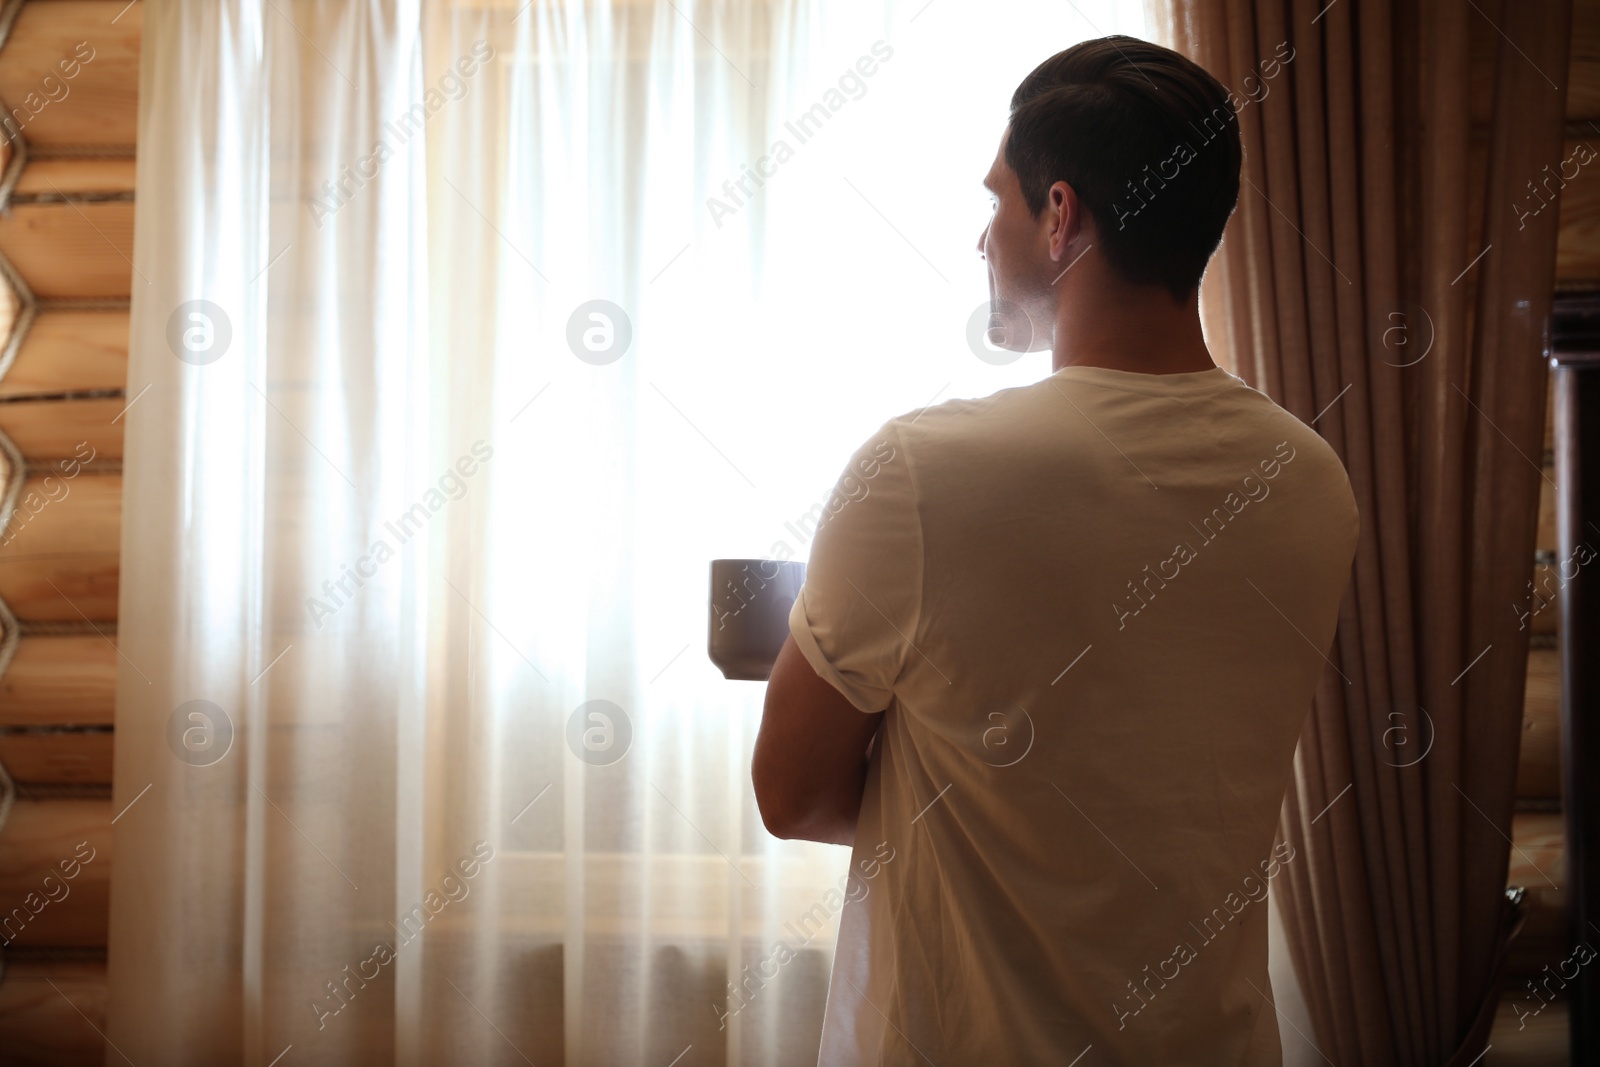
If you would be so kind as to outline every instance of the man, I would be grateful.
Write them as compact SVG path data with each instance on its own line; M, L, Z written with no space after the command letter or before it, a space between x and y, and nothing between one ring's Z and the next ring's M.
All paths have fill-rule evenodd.
M762 818L776 836L852 845L853 900L843 912L822 1037L820 1064L1191 1064L1280 1065L1282 1052L1267 970L1267 885L1296 855L1293 842L1273 842L1297 738L1320 679L1343 686L1327 658L1359 533L1354 497L1336 453L1311 429L1213 362L1200 332L1197 285L1238 198L1241 153L1236 119L1222 85L1180 54L1125 36L1082 43L1045 61L1019 85L987 185L995 211L979 242L1006 347L1053 352L1053 373L1038 383L894 417L853 456L845 474L868 485L821 525L768 690L752 771Z

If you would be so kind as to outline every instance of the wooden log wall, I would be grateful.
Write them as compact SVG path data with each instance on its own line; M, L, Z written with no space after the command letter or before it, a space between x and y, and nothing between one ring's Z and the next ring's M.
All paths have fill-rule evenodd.
M104 1062L105 960L112 855L110 794L117 627L123 413L129 401L126 390L139 62L143 8L126 0L7 1L0 10L0 294L0 629L0 1058L9 1064L99 1064Z

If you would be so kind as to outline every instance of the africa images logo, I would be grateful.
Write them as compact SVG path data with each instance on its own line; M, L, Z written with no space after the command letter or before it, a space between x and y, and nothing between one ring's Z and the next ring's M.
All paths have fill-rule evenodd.
M1200 548L1212 543L1250 503L1264 501L1272 489L1267 482L1277 477L1284 466L1295 458L1296 450L1285 440L1276 446L1274 459L1263 460L1258 464L1259 476L1254 470L1241 478L1240 489L1228 492L1221 503L1201 520L1200 526L1188 524L1200 537ZM1187 541L1175 545L1172 556L1158 563L1154 572L1148 563L1143 569L1144 577L1136 586L1135 579L1126 582L1130 594L1122 599L1127 603L1113 603L1112 608L1119 622L1118 630L1126 628L1128 619L1138 615L1155 599L1157 592L1180 575L1183 567L1199 557L1197 549Z
M895 55L892 47L881 39L871 44L871 55L863 55L837 79L835 87L828 87L820 100L794 119L784 122L784 128L801 146L818 134L850 100L860 100L868 91L867 80ZM767 180L775 176L779 167L795 156L795 147L780 137L770 146L769 153L760 157L752 170L749 164L741 164L741 174L736 178L725 180L721 190L725 199L713 195L707 199L706 206L718 229L722 228L725 219L735 214Z
M1231 923L1253 902L1260 903L1267 899L1270 881L1297 855L1293 845L1285 841L1274 846L1272 854L1258 865L1260 876L1253 872L1242 879L1241 890L1228 891L1222 904L1201 919L1198 927L1191 921L1188 926L1197 936L1198 946L1186 937L1175 945L1171 955L1152 966L1147 964L1142 970L1143 976L1137 982L1131 978L1126 984L1129 991L1123 998L1127 1003L1113 1003L1112 1008L1119 1022L1118 1030L1125 1029L1128 1019L1139 1014L1155 1000L1159 992L1182 974L1182 968L1199 957L1199 951L1225 933Z

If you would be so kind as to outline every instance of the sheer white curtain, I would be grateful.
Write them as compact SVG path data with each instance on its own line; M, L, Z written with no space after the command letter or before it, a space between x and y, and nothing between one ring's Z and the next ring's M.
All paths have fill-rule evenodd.
M146 1064L813 1064L847 853L765 835L747 774L762 686L723 680L706 659L708 560L722 556L806 556L818 505L854 447L890 414L1037 379L1049 369L1044 352L1003 364L968 342L988 290L974 246L990 206L979 184L995 152L1012 88L1039 60L1083 37L1144 30L1139 3L844 0L228 3L172 1L149 10L144 46L122 577L108 1056Z

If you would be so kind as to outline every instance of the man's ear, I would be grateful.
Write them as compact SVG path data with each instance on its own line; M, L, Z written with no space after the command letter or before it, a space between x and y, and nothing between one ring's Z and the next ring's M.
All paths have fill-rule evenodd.
M1049 251L1052 261L1065 262L1080 237L1086 236L1082 203L1070 185L1063 181L1058 181L1050 188L1044 213L1050 218Z

